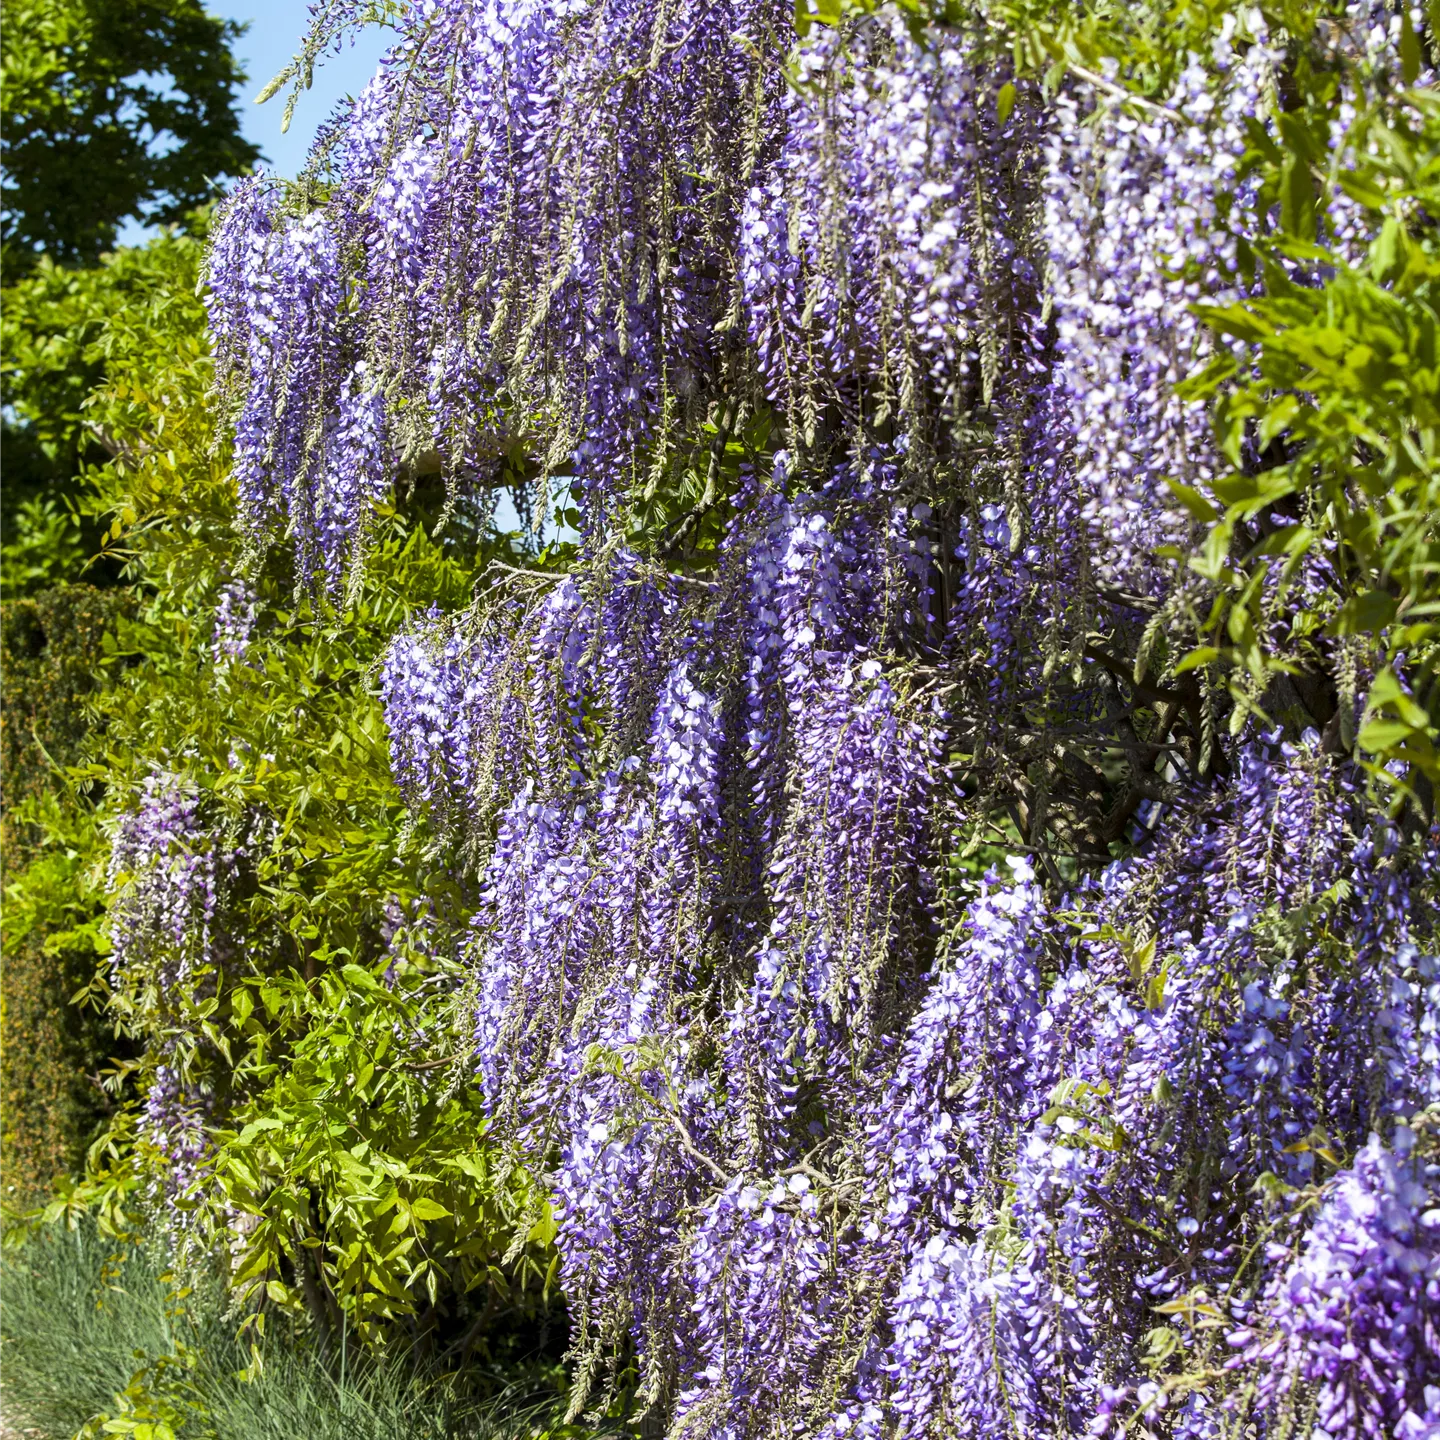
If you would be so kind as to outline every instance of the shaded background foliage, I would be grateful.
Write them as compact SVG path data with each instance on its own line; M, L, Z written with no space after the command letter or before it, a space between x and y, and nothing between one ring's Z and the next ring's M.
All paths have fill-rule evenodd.
M0 261L11 281L43 254L59 265L94 264L114 243L118 226L127 219L177 223L194 207L212 197L223 178L246 173L260 155L240 134L235 91L245 78L230 51L239 29L208 14L198 0L116 3L111 0L8 0L4 11L3 78L0 203Z
M4 1084L6 1207L11 1220L62 1180L58 1214L94 1203L111 1235L131 1244L157 1203L173 1198L168 1165L197 1136L196 1109L222 1104L231 1129L224 1174L244 1225L233 1260L257 1332L277 1306L294 1308L323 1368L369 1337L368 1314L412 1316L397 1341L417 1363L463 1366L467 1391L501 1391L519 1377L530 1387L510 1408L549 1393L565 1324L547 1281L549 1229L522 1173L493 1174L474 1098L435 1096L430 1068L387 1064L369 1085L355 1073L435 1008L433 956L406 946L406 922L424 919L416 897L453 889L442 859L403 857L404 815L391 783L371 670L386 640L420 607L464 603L483 539L469 512L452 515L443 547L427 539L445 500L423 476L378 537L388 562L344 615L298 596L284 555L258 570L236 537L227 462L215 446L204 313L196 292L207 214L188 210L183 228L76 268L84 236L8 269L5 302L5 906ZM112 993L105 899L128 878L111 860L117 789L142 784L160 764L181 788L200 777L203 816L255 841L225 887L226 945L216 964L238 983L220 1014L203 992L182 1012L152 1013L142 995ZM169 1360L115 1403L135 1422L146 1417ZM211 108L218 150L247 160L252 152L231 144L234 115ZM210 22L175 34L224 48L225 28ZM90 1155L91 1190L71 1189L106 1116L112 1124ZM221 55L198 55L197 68L234 81ZM335 1297L368 1297L341 1316ZM154 190L166 171L131 177ZM97 56L95 73L128 61ZM13 139L25 116L6 116Z
M114 1051L114 1033L95 1005L79 1007L72 1000L90 987L104 943L98 926L104 909L84 873L87 849L95 843L91 810L60 788L66 769L79 763L90 726L85 704L94 693L96 660L114 640L115 624L131 602L125 592L69 583L41 590L31 598L6 600L0 620L0 656L5 682L5 717L0 733L0 791L5 799L0 841L6 897L3 926L4 967L0 972L0 1114L3 1118L5 1204L22 1209L45 1197L58 1177L79 1173L88 1146L113 1107L100 1088L99 1075Z
M200 4L119 5L15 1L0 14L0 264L5 286L0 324L0 396L4 474L0 510L3 535L4 695L0 869L8 892L4 933L3 1079L7 1204L34 1202L59 1175L77 1171L100 1118L113 1108L98 1079L115 1049L114 1035L94 1007L70 1004L94 979L103 905L88 861L100 784L78 792L61 777L81 756L99 664L132 598L117 587L121 565L100 555L108 518L82 515L86 469L109 458L105 439L86 424L82 404L106 372L101 333L126 306L143 315L158 291L168 304L187 301L171 240L106 256L125 220L180 221L259 157L240 133L234 93L244 79L230 52L237 28L208 16Z

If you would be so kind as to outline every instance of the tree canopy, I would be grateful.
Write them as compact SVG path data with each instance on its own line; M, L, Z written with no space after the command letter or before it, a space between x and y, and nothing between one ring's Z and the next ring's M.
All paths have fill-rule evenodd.
M9 593L57 578L73 578L63 558L79 545L94 550L98 535L78 532L65 510L84 467L105 459L105 441L83 422L82 401L104 375L104 359L96 343L105 317L118 305L145 303L141 294L165 269L137 250L100 264L126 219L204 229L206 205L218 196L225 179L247 173L260 154L240 133L235 91L246 79L230 49L241 28L208 14L198 0L135 4L93 0L6 0L0 34L0 269L5 280L0 366L5 472L3 511L9 542L26 548L31 559L17 558L4 582Z
M245 79L231 48L242 27L208 14L198 0L6 0L0 49L0 258L8 281L43 253L61 265L92 264L114 243L117 229L127 218L161 224L179 221L188 211L215 196L219 182L247 172L259 158L259 150L241 135L234 94Z

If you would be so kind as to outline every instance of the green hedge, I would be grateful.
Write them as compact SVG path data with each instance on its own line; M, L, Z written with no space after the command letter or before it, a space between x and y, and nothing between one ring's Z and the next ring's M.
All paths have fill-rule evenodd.
M70 583L6 605L0 613L0 654L4 707L0 728L0 869L4 887L3 923L0 927L0 1127L5 1209L21 1208L43 1197L56 1177L80 1171L86 1148L102 1126L109 1105L96 1077L115 1051L114 1034L94 1007L71 1002L93 980L104 943L97 928L103 912L93 883L102 852L93 818L94 794L78 793L64 781L63 770L78 761L88 726L86 700L93 686L92 671L116 620L131 601L126 593Z

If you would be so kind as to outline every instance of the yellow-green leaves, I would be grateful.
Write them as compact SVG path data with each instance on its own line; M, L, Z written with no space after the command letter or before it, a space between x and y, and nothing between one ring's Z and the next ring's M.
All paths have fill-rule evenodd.
M1219 514L1214 505L1192 486L1175 479L1168 479L1167 484L1172 493L1190 515L1198 522L1208 524L1218 519Z
M243 1124L219 1134L213 1175L233 1209L252 1218L234 1282L290 1309L305 1305L303 1289L281 1281L293 1265L312 1264L362 1336L376 1334L388 1320L410 1312L456 1278L434 1267L433 1256L447 1256L463 1285L486 1283L492 1272L506 1284L544 1281L553 1229L545 1236L527 1220L535 1208L525 1171L490 1163L486 1123L473 1090L448 1095L429 1066L395 1047L395 1034L431 1030L446 1020L424 991L382 983L374 972L352 963L334 969L315 987L296 977L255 983L287 1032L283 1058L258 1058L240 1072L251 1093L237 1102ZM518 1238L519 1260L506 1266Z
M1408 5L1402 5L1400 9L1401 19L1401 32L1399 44L1399 54L1402 77L1406 85L1413 85L1419 74L1422 62L1422 53L1419 40L1414 29Z
M1440 766L1437 762L1435 743L1436 729L1432 715L1405 690L1391 667L1380 670L1371 686L1366 705L1366 718L1358 737L1360 748L1383 761L1400 761L1413 765L1433 781L1440 780ZM1394 781L1400 778L1386 771Z
M1299 117L1292 114L1282 114L1279 118L1279 127L1285 143L1285 154L1282 162L1280 182L1281 222L1286 233L1305 241L1313 241L1316 237L1317 190L1312 174L1312 165L1316 162L1315 147L1308 131Z
M1397 607L1396 598L1380 589L1372 589L1348 600L1337 613L1331 627L1335 634L1343 636L1362 634L1380 635L1395 618Z
M1280 141L1253 135L1249 163L1263 174L1281 206L1284 235L1249 241L1264 287L1243 303L1199 309L1215 333L1239 349L1190 378L1181 389L1190 398L1213 400L1216 440L1230 467L1204 495L1173 493L1206 533L1188 562L1218 593L1206 641L1187 661L1232 667L1249 677L1231 696L1256 715L1270 678L1294 664L1321 675L1338 664L1380 669L1358 742L1383 774L1397 780L1396 760L1432 772L1435 734L1429 710L1398 685L1401 673L1417 695L1428 694L1437 674L1437 617L1440 613L1440 358L1437 353L1440 248L1413 216L1440 197L1423 156L1440 143L1440 111L1430 98L1411 91L1384 116L1371 108L1354 123L1349 166L1338 178L1347 201L1364 212L1371 236L1357 264L1314 241L1313 214L1318 129L1335 97L1319 91L1310 117L1288 113L1278 119Z

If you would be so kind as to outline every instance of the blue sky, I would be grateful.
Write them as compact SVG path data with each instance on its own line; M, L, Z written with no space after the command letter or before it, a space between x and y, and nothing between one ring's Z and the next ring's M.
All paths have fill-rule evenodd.
M211 0L206 8L225 18L250 24L235 50L249 76L239 107L245 134L264 150L269 168L282 175L295 176L303 164L315 132L342 96L357 94L375 72L380 57L394 33L375 26L362 31L353 47L348 45L337 55L327 55L316 71L312 88L301 97L288 134L279 133L284 104L284 92L260 107L253 103L255 95L287 64L299 48L309 17L307 5L281 0Z
M309 20L308 6L295 0L208 0L207 9L221 17L249 24L235 49L248 76L237 104L244 134L261 148L269 170L291 178L302 168L316 131L341 97L357 94L373 74L394 32L370 26L338 54L327 54L315 72L312 88L301 96L287 134L280 131L286 92L282 92L263 105L254 104L255 97L298 51ZM122 225L118 237L120 244L142 243L152 231L132 220Z

